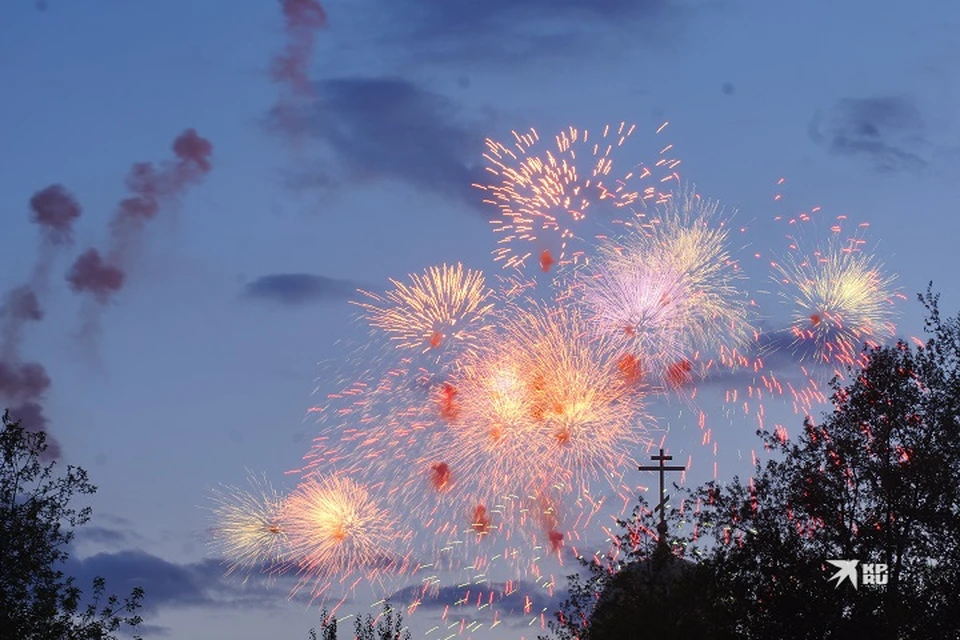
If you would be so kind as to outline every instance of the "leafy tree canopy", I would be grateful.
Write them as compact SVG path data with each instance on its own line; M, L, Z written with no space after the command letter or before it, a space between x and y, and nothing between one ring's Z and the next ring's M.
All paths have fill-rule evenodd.
M388 601L384 601L381 613L374 619L372 615L358 616L354 619L354 629L353 640L411 640L410 631L404 627L402 614L394 609ZM338 630L337 619L325 609L321 614L322 622L319 637L315 629L311 629L309 633L309 640L338 640Z
M78 510L70 505L74 495L90 495L96 491L83 468L68 466L62 475L55 475L57 462L42 463L47 446L44 432L27 431L4 412L0 437L0 615L0 638L22 640L111 640L122 627L135 630L142 620L134 613L141 605L143 591L138 588L122 601L116 596L105 596L105 581L99 577L94 580L90 596L84 605L81 589L62 570L75 529L88 521L91 513L89 506Z
M627 637L776 638L790 639L837 638L960 638L960 450L960 317L943 320L938 312L938 297L929 291L919 299L927 309L928 341L869 349L864 366L831 381L833 410L819 424L807 417L802 432L794 441L759 432L770 455L748 481L712 482L688 492L671 513L670 551L659 557L653 518L643 501L631 520L624 522L611 554L581 559L587 574L570 576L569 596L550 629L561 639L596 640ZM886 566L886 584L860 584L858 588L828 580L837 570L827 561L833 558Z

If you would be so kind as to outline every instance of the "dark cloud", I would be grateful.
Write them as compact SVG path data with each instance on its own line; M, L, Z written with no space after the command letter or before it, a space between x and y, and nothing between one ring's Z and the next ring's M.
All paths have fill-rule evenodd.
M332 278L314 274L302 273L292 274L273 274L262 276L244 286L243 293L244 298L262 300L292 306L321 302L344 300L350 297L357 289L356 285L347 280Z
M76 530L76 542L87 542L104 546L110 549L127 548L135 546L142 541L142 537L136 532L132 522L126 518L106 513L98 513L92 522Z
M648 42L671 4L670 0L488 0L482 2L453 2L445 0L385 0L380 4L396 31L395 36L411 48L431 56L470 61L510 59L519 62L543 54L571 53L581 44L589 43L593 51L604 42L597 36L597 31L606 28L629 30L634 45Z
M151 612L164 605L213 605L216 601L211 589L221 580L222 570L215 562L207 561L189 565L178 565L139 550L129 550L115 553L101 553L79 560L70 560L65 572L76 577L81 588L92 583L93 577L103 576L110 591L119 594L125 594L135 587L142 587L149 596L144 602Z
M106 580L107 591L122 597L138 586L145 590L144 613L151 614L162 608L192 606L232 608L273 608L277 600L274 590L250 584L244 587L224 576L224 565L219 561L210 559L188 564L176 564L140 550L127 550L114 553L101 553L81 559L69 559L64 572L76 578L78 586L86 592L95 577L100 576Z
M479 161L483 147L483 135L462 122L457 107L446 97L426 90L409 81L395 78L354 78L331 79L318 84L317 99L308 107L283 107L272 110L268 122L269 127L297 136L307 135L321 141L334 158L329 165L311 173L298 175L293 179L298 184L327 187L333 184L382 180L399 180L424 191L479 207L481 198L478 190L470 185L485 179Z
M563 598L556 594L552 598L540 587L532 583L518 582L512 583L512 589L508 592L506 583L486 583L461 586L445 586L433 588L415 585L404 588L389 596L389 601L397 605L410 605L417 601L419 608L438 609L461 602L468 598L473 602L479 597L481 601L487 602L492 591L497 611L504 615L525 616L525 608L529 606L529 611L537 613L545 610L550 612L558 610Z
M808 129L811 140L835 154L866 159L876 171L885 172L923 169L927 164L917 150L925 144L923 120L919 111L911 101L897 97L878 97L858 99L841 99L827 112L817 112L811 122Z

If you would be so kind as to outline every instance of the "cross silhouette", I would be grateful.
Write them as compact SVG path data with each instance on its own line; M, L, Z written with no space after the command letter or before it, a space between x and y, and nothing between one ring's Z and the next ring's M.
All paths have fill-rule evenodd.
M665 462L673 459L673 457L665 454L664 449L659 449L659 455L651 456L651 460L659 462L658 466L642 465L637 468L641 471L659 471L659 482L660 500L655 510L660 512L660 521L658 525L658 532L660 535L660 543L665 545L665 535L667 528L665 520L665 507L667 498L664 487L665 475L665 471L686 471L685 466L676 465L666 466Z

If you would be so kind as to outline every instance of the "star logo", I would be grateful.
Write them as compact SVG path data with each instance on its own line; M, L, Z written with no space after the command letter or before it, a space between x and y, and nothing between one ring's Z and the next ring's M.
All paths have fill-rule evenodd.
M837 580L835 588L838 588L843 581L848 579L856 591L858 584L858 576L856 568L859 560L827 560L827 562L839 570L828 580Z

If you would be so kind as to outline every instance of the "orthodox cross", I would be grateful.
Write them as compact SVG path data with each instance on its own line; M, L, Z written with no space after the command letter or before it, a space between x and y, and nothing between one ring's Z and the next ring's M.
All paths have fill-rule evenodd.
M667 498L664 485L666 471L686 471L685 466L675 465L668 466L663 463L673 459L673 457L665 454L662 448L659 451L659 455L651 456L651 460L660 462L657 466L642 465L637 468L641 471L659 471L659 485L660 499L655 511L660 511L660 521L657 527L661 544L665 545L666 541L665 536L667 528L665 520L665 509Z

